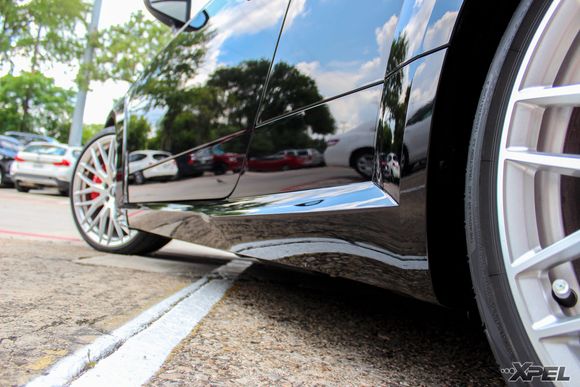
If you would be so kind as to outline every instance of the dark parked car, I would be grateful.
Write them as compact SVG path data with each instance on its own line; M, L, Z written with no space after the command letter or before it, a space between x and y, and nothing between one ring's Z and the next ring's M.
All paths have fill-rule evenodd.
M20 142L25 145L34 142L60 143L54 138L49 136L40 135L32 133L26 132L8 131L3 134L5 135L14 138Z
M17 140L12 137L0 135L0 187L13 186L13 182L10 176L10 172L11 166L18 152L22 148L22 144Z
M236 174L241 170L244 160L244 155L236 153L224 153L219 146L210 148L206 148L197 151L184 154L176 157L180 178L195 177L201 176L206 172L211 172L217 175L222 175L230 171Z
M125 105L117 105L101 135L88 144L76 168L73 184L72 208L80 232L88 243L99 250L130 254L154 251L173 238L203 244L266 262L270 261L357 280L450 307L471 309L476 303L500 368L510 370L515 362L565 367L563 375L579 386L580 294L580 59L579 51L580 3L576 0L506 0L497 2L473 0L308 0L216 0L189 15L190 1L146 1L147 7L160 21L180 30L169 45L152 61L129 92ZM131 136L131 124L122 120L149 120L150 137L176 156L185 148L194 152L219 146L225 153L241 154L243 167L231 174L167 183L162 191L127 184L127 155L144 144L116 143ZM347 142L346 132L365 126L360 132L370 173L359 174L351 167L356 160L349 152L343 162L289 174L274 169L268 174L246 174L252 155L272 155L288 149L323 149L326 142L337 138ZM389 182L380 159L389 154L400 163L400 177ZM94 225L113 221L108 233ZM553 368L543 375L554 381ZM96 186L95 172L105 188ZM92 189L101 193L92 201ZM111 211L113 205L128 211Z

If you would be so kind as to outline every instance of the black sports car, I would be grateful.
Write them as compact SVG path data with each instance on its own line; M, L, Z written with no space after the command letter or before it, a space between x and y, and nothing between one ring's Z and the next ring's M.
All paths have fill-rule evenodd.
M450 307L469 308L475 299L500 368L512 369L514 362L566 367L563 372L547 368L542 377L557 382L566 376L580 384L580 308L578 304L580 247L580 1L508 0L497 2L470 0L213 0L201 9L192 9L191 1L144 1L155 17L179 31L169 45L159 53L109 117L104 131L88 144L76 168L71 198L76 223L85 240L96 249L129 254L151 252L174 238L234 252L241 257L270 261L357 280ZM158 168L173 159L218 146L225 155L234 154L241 166L218 176L212 174L155 185L132 185L127 176L127 154L137 149L165 150L175 155L145 168ZM353 143L341 148L365 151L371 176L356 173L356 151L316 168L279 168L266 174L248 168L251 155L272 155L287 149L314 149L323 154L331 138L349 138ZM391 154L400 162L400 178L387 178L380 156ZM146 120L147 136L132 136L133 122L142 130ZM357 138L340 135L357 128Z

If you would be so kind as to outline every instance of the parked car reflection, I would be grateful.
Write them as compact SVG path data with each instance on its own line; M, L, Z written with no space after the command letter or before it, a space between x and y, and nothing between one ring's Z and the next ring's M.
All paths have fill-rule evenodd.
M251 171L260 171L264 172L269 171L284 171L292 169L298 169L302 168L322 166L325 164L323 156L318 150L312 148L308 149L297 149L283 150L272 155L261 157L250 157L248 164L248 169Z
M380 163L381 169L386 180L390 182L394 182L398 183L401 176L400 164L397 155L392 152L385 155L381 155L380 159Z
M218 144L210 148L206 148L180 156L176 158L177 165L179 170L178 175L179 179L196 177L200 177L206 172L212 173L217 176L225 174L230 171L238 174L243 166L244 155L239 153L229 152L224 151L222 145Z
M167 181L175 179L178 175L178 170L177 163L173 160L157 165L155 165L168 158L171 157L171 153L162 151L142 150L131 152L128 159L129 177L129 182L140 185L145 183L148 180L154 180Z
M374 156L374 147L376 127L376 123L372 121L368 121L348 131L332 137L327 142L327 148L324 155L327 164L331 166L348 167L352 168L365 178L370 178L373 170Z

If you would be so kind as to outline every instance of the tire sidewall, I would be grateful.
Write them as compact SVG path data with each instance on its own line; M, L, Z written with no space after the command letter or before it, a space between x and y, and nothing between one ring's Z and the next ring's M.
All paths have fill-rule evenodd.
M478 307L485 326L487 336L500 368L511 368L513 362L531 362L541 364L531 344L517 309L506 274L498 227L497 196L498 155L507 106L519 67L531 39L550 2L526 0L520 4L500 44L486 80L476 115L470 148L466 180L466 230L471 274Z

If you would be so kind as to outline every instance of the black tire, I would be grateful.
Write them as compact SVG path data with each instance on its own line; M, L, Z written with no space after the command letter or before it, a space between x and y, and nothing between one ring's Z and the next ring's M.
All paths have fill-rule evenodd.
M223 175L227 172L228 168L226 164L222 163L220 163L214 166L214 168L213 173L214 171L214 175L219 176Z
M144 255L158 250L171 241L171 238L161 236L140 231L136 231L134 238L122 245L114 247L108 247L94 242L87 236L80 225L74 210L74 198L71 194L70 201L74 221L78 231L85 241L92 247L97 250L109 253L129 255ZM92 138L87 144L79 157L75 166L75 172L73 172L73 180L71 183L71 187L73 186L76 170L83 154L95 141L103 137L114 133L114 128L107 128Z
M409 162L409 156L407 146L403 145L401 161L400 165L401 173L405 175L409 175L412 170L412 166Z
M146 179L141 171L140 171L133 174L133 178L134 182L136 185L140 185L144 184Z
M15 189L19 192L26 193L30 191L30 188L22 186L18 181L15 181L14 183Z
M131 242L121 246L112 248L99 245L90 240L80 229L77 219L75 218L75 224L84 240L92 247L96 250L109 253L125 255L145 255L157 251L169 243L171 239L137 230L137 234Z
M0 167L0 188L8 187L10 185L6 176L7 173L6 173L2 167Z
M357 172L358 173L365 178L370 178L372 174L373 173L367 173L358 167L358 160L362 158L374 158L374 150L369 148L368 149L364 148L366 149L360 149L355 151L352 155L350 161L352 168L354 168Z
M466 233L472 282L480 315L485 327L485 332L500 368L512 368L512 362L533 362L540 365L539 360L527 335L515 304L505 271L499 235L496 196L498 167L497 162L504 118L511 90L521 61L534 31L549 5L549 1L539 1L525 0L518 7L499 46L485 82L474 124L469 153L466 181L465 209L466 217Z

